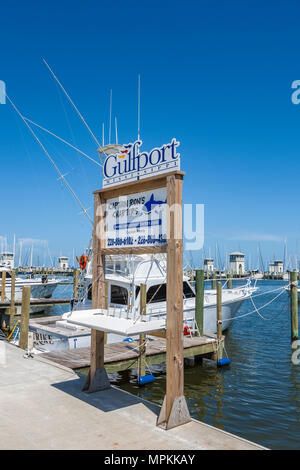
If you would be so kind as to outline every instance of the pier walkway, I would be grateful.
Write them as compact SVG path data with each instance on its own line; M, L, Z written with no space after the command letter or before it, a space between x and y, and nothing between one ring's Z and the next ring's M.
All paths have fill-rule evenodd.
M130 343L124 341L105 345L104 354L104 361L105 367L108 373L125 370L137 367L137 362L139 355L139 341L134 341ZM80 348L43 353L42 357L72 369L82 369L90 366L90 360L91 354L90 347ZM184 353L184 357L193 357L195 356L208 358L212 358L216 352L217 348L217 337L213 334L197 337L191 337L185 336L183 341ZM146 346L146 357L148 365L158 364L166 361L166 340L163 338L157 338L148 336ZM224 340L224 336L222 336L220 347L223 348ZM72 334L72 330L70 330L70 335Z
M159 407L114 387L107 391L90 394L81 391L82 379L70 369L36 356L32 359L23 358L24 351L15 346L2 341L0 345L0 394L1 398L0 449L148 449L152 450L167 449L260 449L262 447L194 420L189 423L167 431L160 429L155 425Z

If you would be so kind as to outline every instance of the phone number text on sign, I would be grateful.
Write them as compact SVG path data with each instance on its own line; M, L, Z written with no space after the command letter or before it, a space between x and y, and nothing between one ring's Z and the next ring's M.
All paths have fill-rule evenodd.
M162 188L107 200L106 205L106 247L115 247L119 246L126 247L149 245L156 246L166 244L167 233L166 226L166 188Z

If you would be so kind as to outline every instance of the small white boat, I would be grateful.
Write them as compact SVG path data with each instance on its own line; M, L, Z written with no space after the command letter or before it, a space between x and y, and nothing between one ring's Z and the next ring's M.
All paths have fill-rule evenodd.
M16 277L15 286L15 300L22 300L22 288L28 286L31 288L31 299L47 299L51 298L57 286L60 282L60 280L54 279L48 279L48 276L44 275L41 277L36 278L32 277L26 278ZM11 300L11 275L9 270L5 267L0 267L0 279L3 271L6 271L5 300ZM30 310L32 314L33 313L37 313L44 310L45 307L36 306L32 306ZM17 314L20 314L21 311L21 307L17 307ZM0 281L0 294L2 287Z
M159 257L145 255L132 257L125 261L121 258L115 257L107 264L106 279L108 283L108 310L92 309L92 286L91 263L88 264L87 273L83 276L80 291L81 300L71 311L66 313L58 320L52 320L48 317L40 322L31 319L29 329L34 335L34 344L36 348L48 351L84 347L90 346L90 327L108 332L107 339L109 343L123 340L129 336L133 338L140 333L150 333L151 331L164 329L166 318L166 264L163 256ZM250 282L233 289L222 289L222 307L223 331L228 328L234 315L243 303L258 288L250 286ZM184 318L183 327L187 327L190 334L196 334L198 328L195 321L195 291L187 276L183 276L183 302ZM216 290L205 290L204 301L204 333L216 333ZM146 315L141 318L140 313L140 284L147 284L147 300Z

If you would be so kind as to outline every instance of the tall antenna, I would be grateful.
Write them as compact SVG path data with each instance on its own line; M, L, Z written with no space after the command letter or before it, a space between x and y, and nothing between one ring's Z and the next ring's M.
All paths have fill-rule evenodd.
M54 78L59 85L62 90L67 97L79 116L88 130L98 147L100 147L100 145L97 139L86 122L76 106L64 88L54 73L51 68L48 64L44 58L43 61Z
M102 144L103 148L105 144L105 140L104 127L104 123L102 123Z
M99 166L103 166L91 157L85 153L57 135L45 128L31 120L23 116L25 120L44 131L61 141L78 152L90 160L94 163Z
M65 177L61 172L48 152L31 127L17 108L7 94L6 95L6 96L8 100L16 112L21 118L36 140L39 144L46 155L62 179L69 190L80 206L83 212L93 225L93 221L77 195L68 182Z
M112 109L112 88L110 91L110 103L109 120L109 144L111 144L111 125Z
M138 74L138 140L140 140L140 74Z
M117 117L115 117L115 128L116 140L116 144L118 144L118 134L117 121Z

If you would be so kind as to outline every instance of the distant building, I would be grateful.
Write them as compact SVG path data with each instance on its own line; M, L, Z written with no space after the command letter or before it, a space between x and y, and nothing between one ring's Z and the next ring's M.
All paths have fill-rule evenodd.
M270 274L274 274L275 272L275 268L274 263L270 263L269 266L269 272Z
M230 270L231 274L236 275L234 274L240 275L245 274L245 255L242 253L238 252L234 252L229 255L230 261Z
M274 274L279 274L283 273L283 261L279 260L274 260Z
M204 272L208 273L212 273L214 270L214 262L213 258L205 258L204 261Z
M0 266L6 267L9 269L14 269L14 253L10 252L3 252L0 256Z
M60 256L58 260L59 262L59 269L63 270L67 270L69 267L69 261L68 257L61 256L61 258Z

